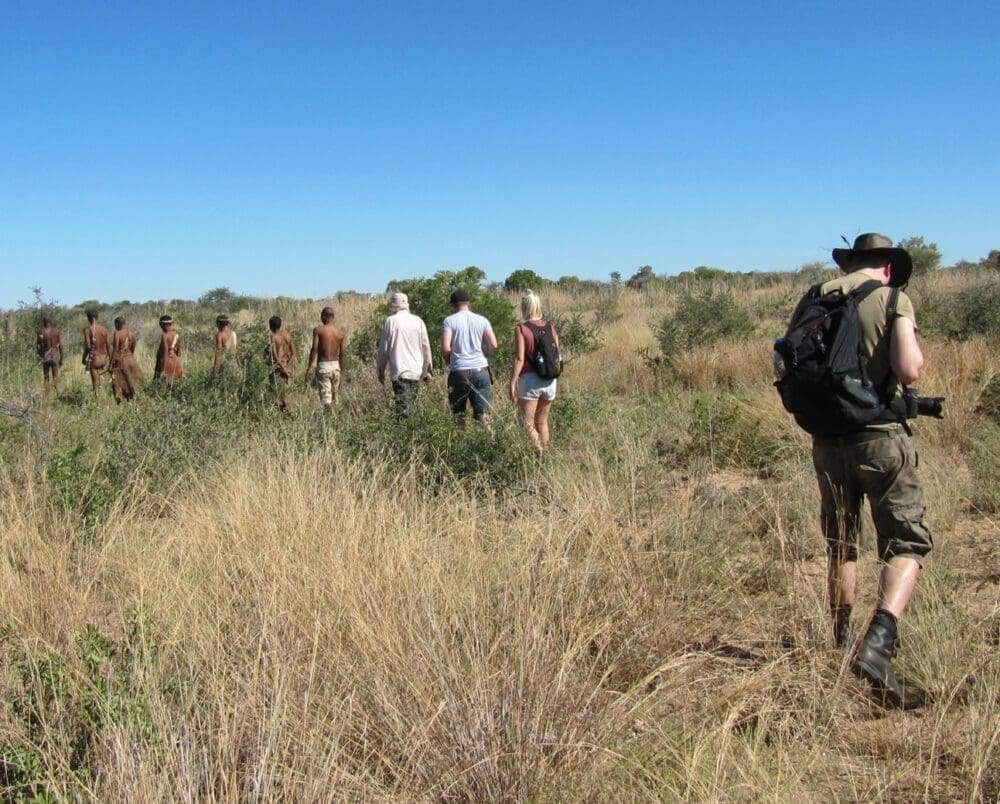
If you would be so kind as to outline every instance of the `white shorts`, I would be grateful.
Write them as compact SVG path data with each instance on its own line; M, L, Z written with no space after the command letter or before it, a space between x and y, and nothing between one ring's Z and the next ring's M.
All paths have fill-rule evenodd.
M546 400L551 402L556 398L557 390L557 380L541 378L534 372L523 373L518 379L516 393L518 400Z

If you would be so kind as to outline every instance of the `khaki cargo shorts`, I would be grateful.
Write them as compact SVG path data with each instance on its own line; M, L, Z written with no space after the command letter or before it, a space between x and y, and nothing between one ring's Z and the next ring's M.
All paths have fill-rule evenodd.
M338 399L341 376L341 372L339 360L318 361L316 376L316 384L321 401L325 405L329 405Z
M829 552L843 561L856 561L862 499L868 496L878 541L878 555L884 561L897 556L912 558L921 563L933 546L932 536L926 521L926 509L921 482L917 471L918 457L910 438L902 428L888 430L873 430L838 438L813 438L813 460L821 497L821 524Z

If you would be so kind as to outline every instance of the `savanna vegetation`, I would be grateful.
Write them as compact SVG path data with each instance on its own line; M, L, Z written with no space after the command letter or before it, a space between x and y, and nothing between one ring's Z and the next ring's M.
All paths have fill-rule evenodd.
M947 397L946 419L914 422L936 545L901 629L900 671L928 693L928 705L914 712L884 711L873 704L832 643L824 589L824 555L808 441L785 413L771 385L771 344L806 285L832 273L820 264L795 273L737 274L706 267L669 279L644 268L605 284L565 277L538 288L569 358L553 413L553 447L536 456L502 392L510 358L496 362L494 431L455 429L446 410L443 371L420 393L418 417L399 421L370 361L386 298L347 293L320 300L253 299L217 287L195 302L98 304L106 322L121 312L139 335L138 362L151 377L159 314L170 311L187 347L186 379L170 389L147 384L137 402L116 406L107 394L94 399L78 357L84 311L37 299L2 315L0 450L0 788L7 799L62 800L761 800L998 800L1000 789L1000 276L992 255L979 264L921 270L911 285L928 359L921 390ZM473 291L473 308L491 317L508 356L515 305L529 272L490 288L478 268L395 283L434 332L456 281ZM302 380L309 331L327 303L350 334L352 362L338 412L329 418ZM281 315L301 351L290 415L276 410L262 356L271 314ZM68 347L61 395L45 397L33 347L41 312L53 312ZM225 309L241 339L244 370L239 383L210 384L212 321ZM861 593L870 608L878 569L870 550L863 555Z

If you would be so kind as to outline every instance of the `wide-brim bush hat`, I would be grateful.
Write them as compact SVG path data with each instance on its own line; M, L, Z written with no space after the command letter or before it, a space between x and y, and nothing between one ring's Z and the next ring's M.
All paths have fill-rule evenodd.
M890 286L901 287L907 284L912 272L912 260L907 250L894 246L890 237L877 233L866 233L857 236L852 248L834 248L831 257L842 271L850 271L854 265L855 258L860 255L875 255L885 257L891 265Z

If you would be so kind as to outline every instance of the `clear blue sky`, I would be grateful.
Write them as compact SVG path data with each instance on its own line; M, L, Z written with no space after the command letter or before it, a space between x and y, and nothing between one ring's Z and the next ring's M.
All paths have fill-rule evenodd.
M996 189L1000 181L1000 4L993 2L594 2L104 3L3 0L0 4L0 308L11 308L36 285L61 302L195 298L215 286L261 296L319 297L340 290L382 291L388 281L478 264L495 281L524 266L552 279L566 274L603 279L649 264L659 273L674 273L703 264L735 270L788 269L827 257L841 236L877 229L895 238L918 234L938 243L946 263L981 257L1000 244Z

